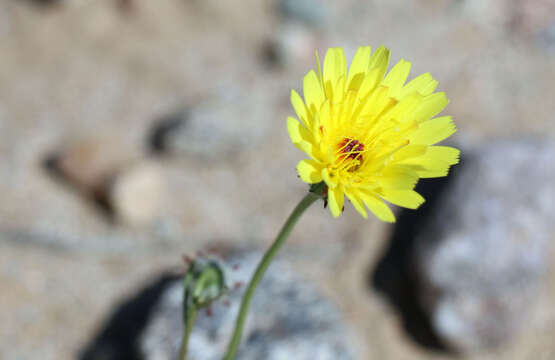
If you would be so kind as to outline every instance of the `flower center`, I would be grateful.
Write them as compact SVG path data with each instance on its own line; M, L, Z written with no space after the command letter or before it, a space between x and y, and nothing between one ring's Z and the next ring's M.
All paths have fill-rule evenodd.
M355 139L345 138L338 143L339 158L342 160L346 158L357 159L362 162L362 153L364 150L364 144Z
M365 147L364 144L355 139L345 138L337 144L336 153L336 165L338 170L344 170L349 172L353 172L357 170L362 163L363 159L363 155Z

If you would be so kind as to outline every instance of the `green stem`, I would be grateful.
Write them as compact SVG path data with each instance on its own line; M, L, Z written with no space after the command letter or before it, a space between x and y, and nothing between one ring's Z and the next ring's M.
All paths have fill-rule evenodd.
M242 299L241 305L236 322L232 338L228 346L228 349L224 359L227 360L234 360L236 356L243 330L250 303L254 292L270 264L282 246L302 214L311 204L321 197L321 194L324 187L323 182L317 189L310 192L303 198L293 211L283 226L280 232L269 249L267 251L258 266L254 274Z
M191 304L187 310L187 314L185 328L183 334L182 342L181 347L179 359L181 360L185 360L187 356L187 352L188 342L195 320L197 311L195 305Z

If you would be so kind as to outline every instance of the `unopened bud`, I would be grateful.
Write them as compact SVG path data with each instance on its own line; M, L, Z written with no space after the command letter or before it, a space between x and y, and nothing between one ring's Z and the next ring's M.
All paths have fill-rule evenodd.
M197 259L193 261L184 277L183 310L184 321L186 322L187 311L191 305L198 309L209 306L213 302L218 299L227 292L224 273L220 266L214 261L201 259Z

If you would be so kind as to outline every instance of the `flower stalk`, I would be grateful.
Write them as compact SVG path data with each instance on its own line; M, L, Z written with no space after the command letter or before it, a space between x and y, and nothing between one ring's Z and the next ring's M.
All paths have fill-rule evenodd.
M321 197L326 187L323 182L311 186L309 193L299 202L286 221L278 235L270 247L264 255L250 281L243 297L237 318L232 338L228 346L228 349L224 359L227 360L234 360L236 357L246 319L250 305L251 300L258 285L273 260L285 242L294 227L301 216L308 207Z
M197 310L195 305L188 307L186 318L185 327L183 334L180 352L179 359L182 360L186 360L187 356L187 351L189 338L193 328L196 316Z

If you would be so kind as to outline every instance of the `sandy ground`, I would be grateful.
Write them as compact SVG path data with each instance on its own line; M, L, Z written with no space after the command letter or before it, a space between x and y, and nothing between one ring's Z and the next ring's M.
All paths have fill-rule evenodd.
M459 131L455 141L468 146L496 137L534 134L555 137L555 104L551 99L555 89L555 45L542 37L555 15L550 1L537 1L531 10L524 5L492 1L487 6L478 1L372 1L320 2L327 15L315 26L277 14L271 1L149 1L67 0L53 6L36 6L33 2L4 0L0 2L0 283L0 305L4 314L0 326L0 359L71 359L100 326L114 305L161 271L180 267L180 253L192 253L214 242L266 245L306 187L297 180L294 167L302 155L289 143L285 128L290 88L300 88L302 76L313 65L312 50L341 45L351 55L359 44L384 44L391 48L393 61L405 57L414 63L412 74L431 71L451 100L447 113L454 115ZM264 114L258 121L265 122L255 140L231 154L218 154L214 157L187 155L156 159L166 186L161 213L147 225L126 226L108 221L94 205L48 174L42 163L51 152L76 139L93 137L101 145L115 139L119 147L111 151L140 162L148 158L145 139L156 119L181 107L232 94ZM305 275L315 280L338 304L358 334L362 359L410 359L451 358L427 351L406 336L393 310L366 285L369 273L392 229L374 220L362 221L351 208L334 223L325 209L313 209L306 215L283 256L290 256ZM501 351L468 357L474 359L553 359L555 351L551 336L555 323L546 320L545 327L526 333ZM270 65L262 55L269 41L283 45L282 65ZM547 284L540 309L548 309L555 298L555 283ZM262 94L263 102L250 100L254 94ZM552 313L539 318L553 319Z

